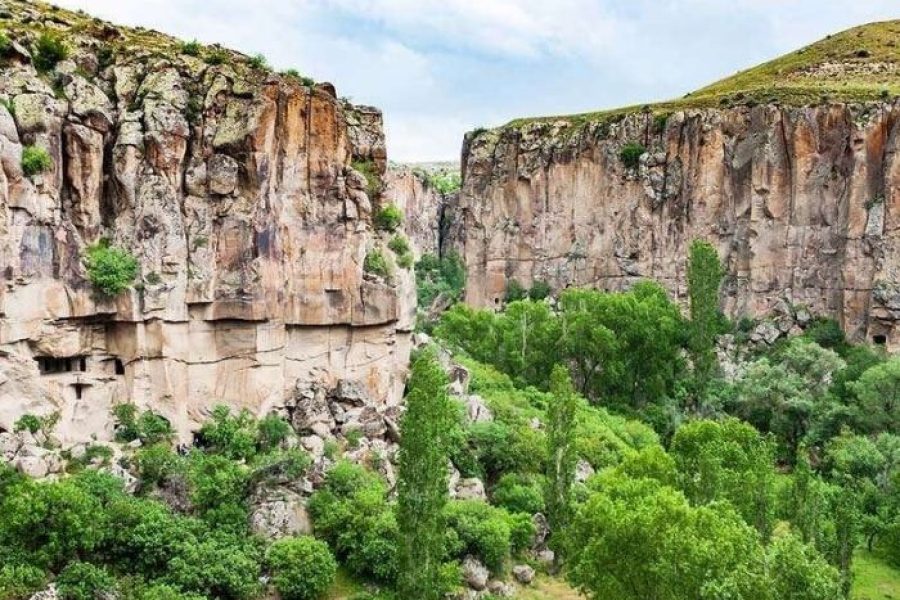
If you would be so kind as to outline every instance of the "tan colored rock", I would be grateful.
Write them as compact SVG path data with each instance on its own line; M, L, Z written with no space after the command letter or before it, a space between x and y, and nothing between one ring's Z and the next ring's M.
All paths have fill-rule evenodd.
M0 70L0 97L12 98L13 114L0 106L0 333L0 429L10 430L21 413L61 413L56 433L65 444L112 437L111 406L128 401L166 416L184 441L217 403L262 414L291 403L297 382L316 383L332 389L342 380L357 384L374 410L400 402L415 310L413 277L406 271L387 281L370 279L362 270L367 250L388 243L371 225L371 199L348 183L354 156L386 163L380 111L341 103L330 86L304 87L292 79L250 68L244 59L217 66L174 52L117 51L114 65L98 69L94 27L75 27L83 18L59 8L59 27L71 49L72 60L58 66L67 98L56 98L51 85L28 64L11 61ZM110 300L94 294L81 261L85 247L103 237L134 255L140 264L134 288ZM25 179L20 164L24 144L46 147L54 161L52 170ZM9 24L39 18L41 8L13 2ZM160 50L180 42L154 33ZM361 424L383 431L381 417Z
M768 314L782 298L813 313L837 318L852 338L883 341L893 349L900 348L900 314L885 294L876 293L900 280L900 133L900 104L872 104L790 108L764 105L723 110L694 110L671 114L663 131L656 131L652 114L633 114L616 123L589 122L580 127L565 121L539 121L467 136L463 153L464 185L457 204L446 207L450 228L445 245L461 252L468 267L467 302L483 307L501 304L508 281L515 280L527 287L541 279L558 291L570 285L616 290L627 288L640 278L657 278L679 301L686 301L685 265L687 249L693 238L714 242L727 269L721 305L732 316ZM622 146L637 140L648 148L637 169L625 169L618 156Z

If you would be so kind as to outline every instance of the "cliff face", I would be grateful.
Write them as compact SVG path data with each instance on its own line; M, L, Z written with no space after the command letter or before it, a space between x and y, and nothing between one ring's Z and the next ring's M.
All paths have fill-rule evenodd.
M109 409L114 402L132 401L169 417L183 437L219 402L260 413L298 401L297 388L313 382L330 388L357 382L375 405L398 402L409 352L408 341L415 306L410 273L399 270L386 279L363 272L366 253L387 243L373 231L366 179L350 167L351 160L371 160L383 174L386 160L379 112L340 103L330 84L304 85L298 77L276 75L246 57L216 47L197 50L154 32L116 28L83 15L11 1L4 6L4 25L12 42L0 74L0 273L0 429L9 429L20 414L60 412L59 438L68 440L110 436ZM87 279L82 260L85 247L103 238L131 252L140 262L135 288L111 300L98 296ZM49 72L38 73L31 55L42 32L51 32L69 47L69 56ZM22 171L22 152L27 145L47 149L54 164L48 171L28 177Z
M722 304L730 315L765 316L781 299L839 319L852 336L900 346L900 104L872 103L787 108L771 105L725 109L681 110L664 119L640 112L615 119L538 121L467 135L463 153L464 184L446 243L464 255L469 274L466 301L483 307L499 304L510 279L527 286L540 279L559 289L572 285L621 290L640 278L657 278L682 300L685 296L685 259L688 245L695 237L714 241L727 268ZM634 168L625 167L619 153L627 143L639 143L647 148Z

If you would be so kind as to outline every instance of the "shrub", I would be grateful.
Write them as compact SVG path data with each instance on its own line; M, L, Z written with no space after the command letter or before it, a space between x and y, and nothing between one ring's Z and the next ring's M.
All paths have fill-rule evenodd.
M0 56L6 56L9 51L11 50L12 46L11 40L9 38L5 33L0 32Z
M53 161L46 149L36 146L24 146L21 159L21 166L25 176L30 177L50 170L53 166Z
M269 67L268 61L264 55L259 53L253 55L248 58L248 63L252 68L257 69L268 69Z
M116 405L113 409L113 414L116 420L116 439L123 442L128 442L139 439L144 445L151 445L170 440L174 433L168 420L150 410L145 411L138 416L136 405L124 403Z
M94 287L103 295L109 297L115 296L126 290L136 278L138 270L138 263L135 257L126 250L110 246L108 240L102 240L97 243L87 247L83 260L89 279Z
M389 249L399 256L410 252L410 247L408 241L404 236L398 234L393 236L388 245Z
M804 333L804 335L820 346L834 350L840 353L848 347L844 332L840 325L833 319L825 318L816 318L809 324Z
M276 448L288 437L292 430L290 424L281 416L274 414L268 414L258 422L257 429L257 444L261 452L267 452Z
M529 299L536 301L542 300L550 296L552 289L549 283L540 280L534 282L528 292Z
M33 593L43 588L48 575L40 569L31 565L5 564L0 567L0 598L7 600L23 600L31 597Z
M397 262L398 266L404 269L411 269L414 265L414 258L412 253L407 253L398 257Z
M205 61L207 64L212 66L224 64L228 61L228 55L224 50L217 49L208 53L205 57Z
M427 309L439 295L444 294L448 296L451 301L459 300L465 287L466 279L466 269L464 263L456 253L450 253L442 257L431 254L424 254L415 266L418 305Z
M399 531L394 513L386 499L387 489L378 476L357 465L346 462L339 462L326 475L325 485L313 494L308 505L317 535L326 540L331 548L349 570L358 576L371 577L385 583L393 582L397 572L397 550L399 542Z
M196 40L192 40L187 42L183 42L180 47L180 52L187 55L192 56L199 56L201 52L202 47L200 43Z
M232 415L228 406L219 405L214 408L210 419L200 428L199 437L201 445L211 452L217 453L236 460L248 460L256 454L257 426L248 410L242 410L236 415Z
M191 487L191 500L202 513L223 505L243 500L247 492L248 474L245 467L224 456L206 454L202 452L194 452L189 456L188 477Z
M134 460L142 487L161 484L179 468L180 458L165 444L155 444L140 449L135 453Z
M632 142L625 145L620 152L619 157L623 165L628 169L635 169L639 166L640 158L647 150L640 144Z
M358 160L352 161L351 166L353 169L363 175L367 183L367 192L370 198L378 196L382 188L382 181L374 161L370 160Z
M365 271L376 275L385 278L390 276L390 268L384 255L378 250L372 250L366 254L363 267Z
M521 283L514 279L510 279L507 283L505 295L505 302L509 303L525 299L528 295L527 291Z
M283 538L273 543L268 550L266 558L271 570L273 584L283 600L314 600L323 596L335 579L337 565L326 544L311 537Z
M43 33L38 39L35 46L33 57L34 64L38 71L45 72L54 69L59 62L66 59L69 55L69 51L66 45L58 36L48 33Z
M529 515L544 511L544 502L542 486L538 477L516 474L506 474L501 477L492 492L492 502L512 513L525 513Z
M375 216L374 223L377 229L393 232L397 230L402 225L403 219L403 215L399 208L392 204L387 204L379 209Z
M443 195L447 195L459 191L461 184L461 176L459 173L442 171L443 172L426 173L425 178L426 184L439 193Z
M93 600L115 590L115 580L111 574L104 569L85 562L75 562L67 566L59 575L56 581L60 597L64 600Z
M14 432L28 431L32 434L38 433L42 427L42 422L39 416L31 414L25 414L16 421L14 425Z
M511 531L508 513L502 509L491 506L483 501L473 500L456 500L449 503L445 512L448 525L451 530L451 550L454 555L461 558L469 553L476 556L493 572L501 571L505 559L509 556L511 548Z
M239 600L248 600L258 596L260 567L258 553L253 544L253 539L211 531L192 544L179 544L177 554L169 562L169 573L167 580L176 587L203 595L204 597Z

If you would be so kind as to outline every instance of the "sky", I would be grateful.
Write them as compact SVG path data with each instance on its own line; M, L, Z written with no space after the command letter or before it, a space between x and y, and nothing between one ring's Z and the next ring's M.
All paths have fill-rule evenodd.
M672 98L846 28L871 21L900 18L899 0L54 0L63 7L78 8L120 24L145 26L187 39L222 44L250 54L262 52L276 69L294 68L318 80L334 82L339 94L358 103L376 105L384 111L389 159L399 162L458 160L463 133L474 128L496 126L518 117L575 113Z

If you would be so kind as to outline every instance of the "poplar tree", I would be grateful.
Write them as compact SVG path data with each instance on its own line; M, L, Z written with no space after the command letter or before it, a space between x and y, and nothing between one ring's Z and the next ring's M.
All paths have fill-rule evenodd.
M697 239L690 246L687 275L691 317L689 349L693 364L696 384L695 401L699 406L699 401L704 397L709 380L716 366L715 342L716 338L719 304L719 289L723 274L723 270L716 249L708 242Z
M575 429L578 404L578 397L575 392L567 370L562 365L556 365L551 373L550 388L552 399L547 412L548 421L547 426L548 459L546 472L547 484L545 499L548 524L550 528L551 544L556 556L556 563L560 561L563 549L560 541L571 517L571 492L575 477L577 458L575 443Z
M441 577L445 530L443 513L448 497L448 435L452 422L452 410L447 390L448 382L432 351L427 351L414 361L406 401L406 411L401 422L401 441L399 451L397 514L400 534L398 589L402 598L415 598L419 600L439 600L444 594Z

